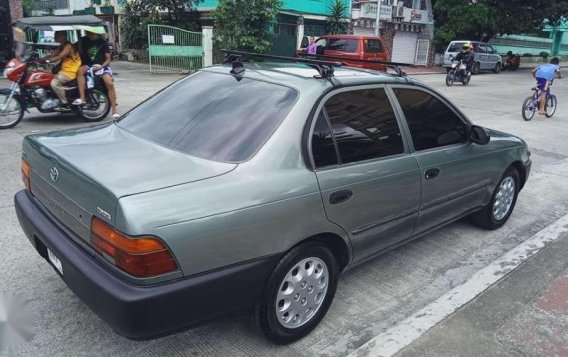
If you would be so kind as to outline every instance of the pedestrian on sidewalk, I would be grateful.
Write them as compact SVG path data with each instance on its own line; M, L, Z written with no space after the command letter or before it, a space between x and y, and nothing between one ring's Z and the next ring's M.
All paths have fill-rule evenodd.
M309 39L309 44L307 50L308 50L308 54L313 55L317 54L317 46L315 43L315 38L312 36L310 36Z

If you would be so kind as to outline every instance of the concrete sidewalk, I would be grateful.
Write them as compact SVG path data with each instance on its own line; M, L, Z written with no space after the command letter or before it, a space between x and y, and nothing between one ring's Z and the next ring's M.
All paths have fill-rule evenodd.
M568 234L548 246L511 273L404 349L396 356L568 356L568 258Z

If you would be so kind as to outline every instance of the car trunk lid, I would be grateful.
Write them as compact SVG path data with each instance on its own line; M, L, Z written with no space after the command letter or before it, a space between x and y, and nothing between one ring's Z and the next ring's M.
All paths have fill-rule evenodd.
M135 136L113 124L108 125L25 137L23 155L31 166L31 192L56 219L85 242L90 243L90 226L92 217L96 216L115 226L115 212L118 200L121 197L197 181L224 174L234 169L236 164L220 163L197 158L163 147Z

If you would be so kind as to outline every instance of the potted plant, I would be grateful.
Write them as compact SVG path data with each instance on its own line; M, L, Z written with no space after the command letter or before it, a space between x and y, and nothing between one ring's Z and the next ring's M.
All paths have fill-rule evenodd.
M113 14L114 12L114 5L113 7L110 0L105 0L105 5L100 7L100 12L103 14Z
M103 0L91 0L91 6L94 5L101 5L102 1Z
M93 15L97 14L96 13L96 8L91 6L92 7L88 7L83 10L84 14Z

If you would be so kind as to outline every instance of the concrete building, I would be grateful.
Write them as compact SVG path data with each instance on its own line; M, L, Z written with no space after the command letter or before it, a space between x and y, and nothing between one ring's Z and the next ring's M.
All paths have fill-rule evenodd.
M0 69L4 67L7 62L13 55L13 40L15 35L12 30L11 23L23 17L22 0L0 0Z
M380 34L391 57L391 61L421 65L431 65L433 58L434 21L431 0L381 0L380 8L376 1L354 0L352 7L353 34L374 35L378 8L379 8L379 26Z
M320 36L327 33L327 28L326 23L329 12L330 5L335 0L284 0L274 28L276 36L270 52L277 55L291 56L297 48L299 48L305 36ZM208 22L211 18L210 13L218 6L218 0L205 0L197 7L202 15L201 17L205 24L214 25L212 21ZM347 7L347 15L351 13L351 0L342 0Z

